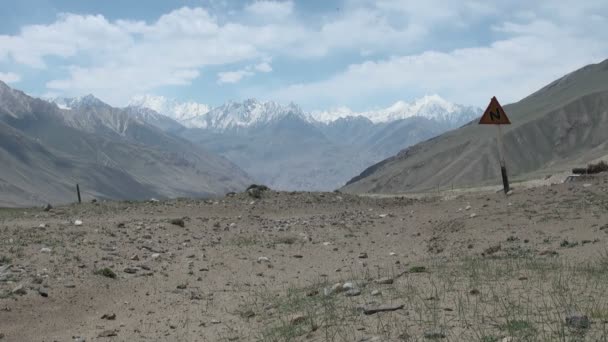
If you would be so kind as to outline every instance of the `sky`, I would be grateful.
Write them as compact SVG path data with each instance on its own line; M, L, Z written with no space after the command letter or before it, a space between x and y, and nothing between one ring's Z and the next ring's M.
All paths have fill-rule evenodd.
M451 102L485 107L491 97L496 95L504 104L517 101L552 81L587 64L600 62L608 58L608 0L512 0L508 1L454 0L304 0L282 1L192 0L115 0L93 1L71 0L21 0L3 2L0 14L0 80L31 95L44 97L93 95L115 106L124 106L135 95L161 95L181 101L193 101L216 106L231 100L238 101L249 98L299 104L306 110L325 110L342 106L361 111L385 107L399 100L410 101L425 95L437 94Z

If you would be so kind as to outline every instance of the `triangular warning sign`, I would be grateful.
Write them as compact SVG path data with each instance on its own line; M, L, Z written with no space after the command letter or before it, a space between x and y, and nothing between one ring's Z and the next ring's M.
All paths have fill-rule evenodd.
M509 119L501 106L495 96L491 100L489 105L480 119L479 124L495 124L500 125L511 124Z

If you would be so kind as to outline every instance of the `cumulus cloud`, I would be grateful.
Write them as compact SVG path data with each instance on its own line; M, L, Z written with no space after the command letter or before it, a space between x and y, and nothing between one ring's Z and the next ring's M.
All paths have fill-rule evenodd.
M0 72L0 81L2 81L6 83L16 83L20 81L21 80L21 76L18 74L12 72L8 72L4 73L5 72Z
M235 65L249 65L238 70L224 70L216 75L219 84L236 84L257 74L274 71L269 61L279 58L294 63L305 61L308 68L330 61L332 66L326 75L314 81L292 81L278 89L261 85L259 94L270 94L282 101L294 100L303 104L318 103L322 99L332 106L343 105L386 92L434 92L458 102L477 102L488 90L488 84L513 99L574 68L606 57L608 7L603 0L574 1L564 0L531 2L522 0L489 2L478 0L448 1L434 0L414 2L403 0L343 0L341 7L328 9L322 16L309 17L297 11L293 1L252 1L242 6L235 15L221 15L208 8L181 7L149 21L111 20L99 15L62 14L51 24L23 26L15 35L0 35L0 61L38 69L42 74L51 62L54 70L64 71L64 75L47 81L47 90L65 95L95 94L114 104L124 105L133 94L151 92L166 85L187 85L210 70ZM456 32L464 32L474 37L465 43L453 42ZM481 39L472 33L484 31Z

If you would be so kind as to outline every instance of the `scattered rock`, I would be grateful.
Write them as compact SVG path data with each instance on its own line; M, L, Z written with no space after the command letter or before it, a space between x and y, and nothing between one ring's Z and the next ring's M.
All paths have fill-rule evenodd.
M74 223L75 226L81 226L83 225L83 221L81 220L75 220Z
M393 284L394 280L392 278L388 277L384 277L374 280L375 283L378 284L386 285Z
M50 253L52 252L51 248L45 247L43 248L41 248L40 252L43 253Z
M400 310L404 308L404 305L381 305L383 306L373 307L367 307L363 306L358 308L366 315L370 315L375 314L381 312L387 312Z
M170 222L171 224L182 227L185 227L185 221L183 219L179 218L174 218L176 219L171 219Z
M115 329L111 329L109 330L105 330L98 334L98 337L112 337L117 336L118 332L119 331Z
M269 263L270 261L271 260L267 257L261 256L263 257L258 257L257 262L260 263Z
M19 295L23 295L27 294L27 290L25 288L23 284L20 284L14 288L13 289L11 292L13 294Z
M294 314L296 315L292 315L289 319L291 325L298 325L304 323L306 320L306 316L302 314Z
M42 297L46 297L45 298L49 296L49 291L48 289L44 287L40 287L38 290L38 292Z
M110 320L115 320L116 318L116 314L114 313L110 314L106 314L102 315L101 319Z
M349 290L344 293L345 296L350 297L359 296L361 294L361 290L357 289L358 288L354 288Z

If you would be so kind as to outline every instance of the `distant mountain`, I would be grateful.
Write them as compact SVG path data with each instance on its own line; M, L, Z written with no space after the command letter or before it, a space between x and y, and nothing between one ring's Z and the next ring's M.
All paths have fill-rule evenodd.
M192 128L180 132L182 136L200 144L236 163L257 181L281 190L332 190L339 187L366 167L397 152L403 148L462 125L479 116L482 110L461 106L451 105L437 97L429 98L424 103L420 101L411 106L399 105L383 112L383 120L373 121L362 115L335 116L333 120L319 121L311 114L306 113L294 104L283 106L273 102L262 102L252 99L241 102L230 102L195 118L188 119Z
M193 102L189 102L181 103L175 100L161 96L145 95L141 95L131 99L128 106L134 108L144 108L151 109L172 119L187 127L192 128L198 127L195 119L209 112L211 108L207 105Z
M73 99L57 100L65 110L53 103L31 97L0 82L0 187L3 191L0 197L0 206L69 202L74 200L74 185L80 183L86 198L143 199L155 197L202 196L222 195L228 191L243 189L251 181L246 174L233 164L178 136L147 123L148 119L134 114L124 109L114 108L91 96Z
M374 123L383 123L396 121L416 117L425 118L449 125L456 125L463 124L480 115L480 109L475 107L459 105L451 103L436 95L422 97L411 103L399 101L387 108L373 111L359 112L354 112L349 109L344 107L331 111L319 111L311 113L315 120L325 123L329 123L341 118L356 117L360 116L368 119Z
M586 66L555 81L531 95L516 103L504 106L512 124L503 127L507 167L512 179L528 179L567 170L575 166L585 165L589 161L608 156L608 75L608 59L602 63ZM410 191L423 191L438 187L467 186L500 183L500 172L497 158L496 129L474 123L405 149L397 154L370 167L352 179L343 190L351 192L391 193Z

